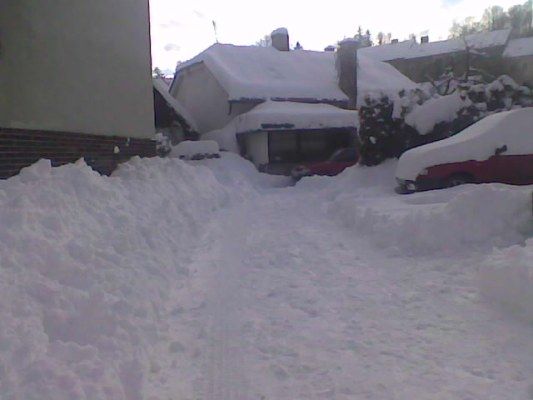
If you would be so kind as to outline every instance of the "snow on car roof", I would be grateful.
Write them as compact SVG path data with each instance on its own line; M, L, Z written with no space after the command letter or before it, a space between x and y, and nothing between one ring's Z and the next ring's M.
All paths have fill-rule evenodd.
M398 43L369 47L361 49L361 53L376 60L383 61L388 61L396 59L407 59L431 56L461 51L465 50L465 40L458 38L454 39L425 43L418 43L412 40L409 40ZM507 43L511 30L509 29L504 29L490 32L485 32L467 35L465 39L469 46L478 50L498 46L503 46Z
M347 102L347 95L339 88L337 72L335 66L335 53L300 50L294 51L280 51L272 47L248 46L238 46L226 44L215 44L194 58L178 67L176 74L192 65L203 62L209 69L228 93L230 101L257 99L262 100L313 100L319 102ZM397 91L415 88L417 85L391 66L360 55L359 60L359 92L364 93L369 90Z
M411 149L403 154L400 158L396 174L398 178L409 180L415 180L422 170L431 166L449 163L473 160L482 161L492 157L496 149L505 145L507 149L505 155L533 154L533 132L531 128L533 124L533 108L529 107L493 114L472 125L456 135L449 138Z

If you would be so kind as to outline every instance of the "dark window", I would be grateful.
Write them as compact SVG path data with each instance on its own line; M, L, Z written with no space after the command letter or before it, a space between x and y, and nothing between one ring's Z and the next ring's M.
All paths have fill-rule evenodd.
M270 163L292 163L322 161L329 159L332 154L336 149L349 147L352 140L352 135L350 131L345 129L330 129L332 130L308 131L285 131L279 132L273 131L269 132L269 159Z

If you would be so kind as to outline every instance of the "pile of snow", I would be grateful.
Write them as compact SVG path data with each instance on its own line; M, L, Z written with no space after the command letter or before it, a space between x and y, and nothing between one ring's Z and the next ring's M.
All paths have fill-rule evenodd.
M393 177L394 162L390 161L376 167L352 167L337 177L326 181L313 178L304 178L300 184L308 189L313 186L322 192L329 215L355 235L365 234L373 244L395 255L425 256L434 254L449 256L469 251L490 249L494 247L504 247L524 242L531 229L531 187L515 187L498 184L478 185L465 185L453 189L433 191L405 196L393 196ZM370 178L363 178L368 170L372 172Z
M495 154L495 150L505 145L507 149L504 155L524 155L533 153L533 132L531 128L533 124L533 108L525 108L493 114L472 125L456 135L449 138L412 149L402 154L398 166L396 176L403 179L414 180L424 168L435 165L472 160L483 161Z
M229 205L240 203L253 191L250 184L230 185L221 176L237 170L251 175L251 168L245 160L227 159L197 161L206 165L194 166L175 158L134 159L124 165L111 177L100 176L82 162L51 169L50 162L43 160L26 169L18 176L0 183L0 325L0 398L57 400L62 399L121 399L170 398L177 394L164 391L171 384L158 375L165 362L171 362L177 351L186 351L180 343L172 344L174 334L166 321L173 309L197 307L194 297L176 303L176 293L186 287L189 275L188 260L215 212Z
M303 130L310 129L335 128L354 128L358 127L358 116L357 111L343 109L327 104L311 104L291 102L284 102L268 101L259 105L250 111L235 118L235 125L237 133L282 129L299 129Z
M386 95L392 99L398 98L399 91L410 91L418 89L418 85L402 74L391 65L383 62L377 62L370 58L363 56L358 56L358 63L357 79L358 83L358 105L363 104L365 96L382 95Z
M482 294L488 299L503 308L503 310L508 311L525 320L525 321L533 324L533 239L529 239L524 246L513 246L503 250L496 250L480 268L479 273L478 271Z
M200 140L198 141L186 141L180 142L177 146L173 147L170 153L170 157L176 157L180 159L189 160L198 160L206 158L220 158L219 147L216 141L210 140Z
M443 122L451 122L455 120L459 111L473 104L469 98L457 91L452 94L432 99L421 105L417 106L405 117L405 123L413 127L422 135L430 133L437 124Z

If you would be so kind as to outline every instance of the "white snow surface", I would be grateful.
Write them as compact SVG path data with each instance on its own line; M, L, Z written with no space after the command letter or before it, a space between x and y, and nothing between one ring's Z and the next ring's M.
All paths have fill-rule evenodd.
M346 102L348 98L338 85L338 79L335 64L335 52L318 52L305 50L281 52L271 47L249 46L238 46L226 44L215 44L191 60L179 65L177 73L193 64L203 62L227 92L231 101L251 99L267 100L271 99L296 100L317 100L323 102ZM393 91L396 93L403 89L410 89L417 86L392 66L361 56L359 60L360 66L358 81L359 94L380 89L385 92Z
M415 180L422 170L430 166L472 160L481 161L486 160L495 154L495 150L505 145L507 149L504 155L520 155L533 154L533 108L529 107L493 114L486 117L457 134L449 138L414 148L402 154L400 158L396 175L400 179Z
M358 57L358 74L357 78L358 84L358 104L362 104L365 96L369 96L383 94L387 95L391 98L397 98L399 92L403 90L409 91L417 89L418 85L402 74L391 65L384 62L377 62L368 57L362 55Z
M438 55L463 51L465 50L465 40L467 45L473 49L481 50L496 46L506 46L511 30L509 29L504 29L488 32L478 33L467 35L465 39L451 39L426 43L421 43L411 40L404 41L399 43L368 47L360 50L362 54L375 60L384 61L389 61L399 59L408 59L433 56Z
M533 37L527 37L523 38L514 39L510 40L503 54L504 57L509 58L525 56L533 56Z
M236 133L265 130L264 125L288 125L292 129L309 129L332 128L356 128L359 124L357 111L350 110L346 110L327 104L311 104L291 102L284 102L268 101L259 105L250 111L235 118Z
M500 307L505 312L511 313L522 319L527 323L533 324L533 239L528 239L525 246L517 245L502 250L497 248L494 252L482 266L479 271L479 278L482 291L482 295Z
M219 155L219 147L217 142L212 140L201 140L197 141L182 141L177 145L172 148L170 155L172 157L183 158L189 160L195 156L200 155Z
M283 178L260 175L250 163L233 154L222 154L222 159L187 162L174 158L132 159L110 177L101 177L81 162L53 169L43 160L0 185L0 398L32 400L90 399L147 400L190 399L221 400L365 399L528 400L533 390L533 326L523 319L532 294L525 278L530 279L532 235L531 186L472 185L405 196L393 194L395 161L376 167L352 167L336 178L306 177L295 187L285 187Z
M416 129L422 135L430 133L437 124L441 122L450 122L456 119L458 111L472 104L472 102L458 91L452 94L431 99L421 105L416 106L405 118L405 122Z

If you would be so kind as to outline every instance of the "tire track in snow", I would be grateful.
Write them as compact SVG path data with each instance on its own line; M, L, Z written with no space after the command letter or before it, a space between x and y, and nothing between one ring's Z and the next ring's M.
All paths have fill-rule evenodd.
M248 383L245 377L242 331L243 322L240 317L240 307L243 303L239 289L242 278L242 263L240 257L245 250L246 242L246 227L243 221L235 211L227 211L224 217L219 219L207 239L210 244L209 264L204 267L214 269L207 306L207 336L208 344L204 362L205 384L204 400L248 400Z

